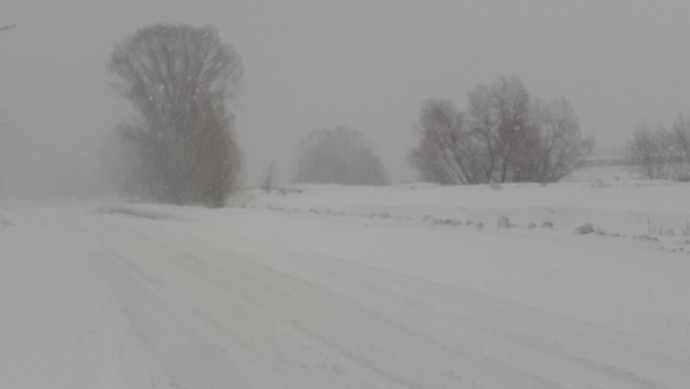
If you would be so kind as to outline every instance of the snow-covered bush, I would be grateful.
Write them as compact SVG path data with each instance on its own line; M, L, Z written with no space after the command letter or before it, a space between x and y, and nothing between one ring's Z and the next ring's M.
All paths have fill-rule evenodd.
M594 232L594 228L592 224L591 223L587 223L585 224L580 226L575 229L576 233L581 235L590 234Z

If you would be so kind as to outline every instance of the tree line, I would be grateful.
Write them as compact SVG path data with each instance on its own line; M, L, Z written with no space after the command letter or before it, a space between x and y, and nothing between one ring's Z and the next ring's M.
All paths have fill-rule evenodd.
M518 182L554 182L569 174L590 152L593 146L593 140L582 136L573 107L564 97L548 102L531 96L521 81L515 77L500 77L491 84L478 86L468 93L468 106L462 111L448 100L439 98L429 99L423 104L416 127L418 143L409 156L410 162L418 171L423 180L443 184L468 184Z
M239 95L243 68L240 55L231 44L223 43L215 27L159 24L144 27L115 45L107 65L119 81L114 86L116 92L131 103L134 113L130 119L120 123L106 138L102 158L116 187L126 194L148 200L178 204L198 203L213 207L222 206L227 195L239 187L242 160L234 129L234 115L229 108ZM520 79L501 77L491 84L478 86L468 93L468 105L462 110L445 98L428 99L422 106L415 128L417 142L409 154L410 165L417 170L422 180L442 184L474 184L496 182L554 182L569 174L592 150L593 141L582 136L573 107L564 97L548 102L532 97ZM389 181L384 167L374 147L360 131L346 127L313 131L304 138L297 153L297 171L293 180L302 183L337 183L351 185L381 185ZM270 188L274 176L272 163L266 171L264 186Z

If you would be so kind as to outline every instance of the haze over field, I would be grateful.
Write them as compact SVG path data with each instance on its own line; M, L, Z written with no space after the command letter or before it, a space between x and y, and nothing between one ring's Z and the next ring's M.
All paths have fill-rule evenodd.
M0 388L108 388L465 389L688 389L690 382L690 1L667 1L274 0L0 0Z
M518 75L533 94L548 99L565 95L575 107L583 133L595 136L600 154L620 149L634 127L644 117L651 123L667 123L678 113L688 110L690 99L690 53L687 49L687 38L690 34L690 5L685 1L470 2L366 1L326 2L317 0L292 2L203 0L197 1L99 1L71 0L49 3L31 0L4 0L0 6L1 24L16 24L18 28L0 34L0 108L10 109L0 117L6 124L0 133L0 166L5 194L45 196L92 190L84 177L96 176L97 156L104 134L129 115L129 106L113 94L108 84L114 80L105 67L114 44L145 24L163 22L216 25L223 40L235 46L244 63L243 89L237 102L237 130L250 186L259 182L262 171L275 158L282 181L294 177L294 153L301 138L310 131L344 125L362 131L377 148L394 183L416 178L405 158L414 141L412 128L425 97L442 96L464 106L466 93L479 83L488 83L500 75Z

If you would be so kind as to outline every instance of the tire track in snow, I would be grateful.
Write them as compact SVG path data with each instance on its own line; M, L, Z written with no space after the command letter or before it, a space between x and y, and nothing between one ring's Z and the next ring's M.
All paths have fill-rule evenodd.
M209 310L201 310L197 307L201 301L184 294L190 292L190 288L185 288L182 292L178 286L166 278L160 278L160 275L170 275L172 270L177 270L177 275L184 277L183 281L193 288L203 291L207 298L222 296L224 295L230 298L221 299L226 310L230 306L235 307L239 305L244 307L245 311L235 311L239 315L233 316L226 315L222 318L232 321L241 321L247 317L256 316L256 306L237 301L237 297L227 294L224 290L217 288L211 288L211 282L212 278L206 275L202 279L198 277L190 284L191 276L195 274L188 268L183 268L181 274L179 270L170 267L164 268L145 269L144 263L134 263L134 260L144 259L149 252L157 256L167 254L165 260L171 263L179 253L175 251L170 252L165 246L154 246L152 252L150 242L138 241L129 234L124 240L116 239L121 243L131 244L137 242L131 248L137 251L137 255L132 256L111 240L104 238L104 233L93 233L101 227L91 228L92 238L100 241L100 245L108 246L112 248L116 254L115 258L130 276L142 284L155 285L155 288L148 287L149 293L154 294L163 302L167 301L170 310L183 311L179 306L181 301L185 301L184 306L184 311L189 311L187 315L181 314L179 319L192 329L200 325L205 326L211 325L223 332L222 337L229 337L242 342L246 347L245 351L249 353L256 351L252 341L259 340L255 333L247 339L243 339L233 332L239 329L233 325L228 325L228 320L219 320L220 312L209 312ZM354 387L416 387L416 386L403 385L394 377L386 377L387 383L376 385L376 377L369 376L367 380L361 382ZM271 368L269 361L263 360L257 360L255 366L260 366L270 375L275 373ZM262 386L263 387L324 387L319 385L309 386L299 381L294 382L286 386L282 385ZM108 228L105 234L110 236L119 235L125 231L118 231ZM251 321L245 326L255 326L262 323L255 321ZM283 378L287 378L291 375L283 369ZM176 258L185 262L190 261L189 257ZM259 289L253 289L258 292L267 285L258 285ZM330 352L323 353L318 357L328 357ZM313 338L312 341L328 341L325 339L317 339ZM253 387L253 385L240 385L240 387ZM269 352L275 351L268 344ZM199 324L200 315L205 317ZM222 285L227 287L228 283L224 281ZM248 334L240 328L240 333ZM223 338L214 338L221 342ZM175 302L170 301L174 296ZM333 385L327 387L341 387ZM243 286L252 286L247 283ZM397 382L399 385L390 385ZM353 387L346 384L344 387ZM176 277L174 281L180 281ZM293 379L297 377L289 377Z
M168 239L152 249L154 253L160 254L162 249L168 251L167 258L186 265L182 272L187 276L196 271L188 265L195 262L191 258L205 264L210 258L230 261L236 267L218 279L222 269L203 269L199 277L207 286L215 277L218 290L214 293L219 294L230 285L235 285L234 293L243 294L243 298L299 331L305 333L319 342L325 343L362 365L362 358L368 359L364 365L384 373L388 378L406 387L457 387L457 375L452 372L454 367L465 366L465 375L476 376L475 381L489 381L489 387L533 387L556 388L560 385L526 371L521 371L485 355L471 354L467 354L414 333L351 301L322 287L305 282L230 254L200 250L195 254L188 253L187 240L182 248L171 248L169 242L182 241L181 239ZM399 365L412 362L406 360L407 354L413 355L421 350L426 357L418 357L416 363L443 364L448 368L444 370L436 366L417 366L413 364L404 370ZM440 382L426 386L422 379L430 379L429 374L425 374L419 367L438 371L431 378L446 377L446 384L442 386ZM313 313L328 306L337 310L328 314L337 316L337 320L326 319ZM338 324L349 327L359 325L366 329L362 334L352 333L351 329L338 328ZM148 235L141 232L134 233L125 228L120 232L129 233L123 238L128 241L137 236ZM398 355L388 350L379 350L380 345L400 349ZM371 334L386 338L386 343L374 338L378 344L372 344ZM406 376L407 380L396 379L396 374ZM328 337L341 336L337 342ZM282 305L275 306L276 301L282 301ZM381 363L389 367L382 370ZM263 294L263 300L256 298ZM255 274L247 274L249 269ZM239 273L237 267L243 269ZM186 255L179 254L186 251Z
M551 356L558 356L570 362L609 376L619 376L630 384L646 388L667 387L638 372L639 367L624 367L611 364L605 359L592 356L588 347L598 349L607 348L616 351L616 358L627 357L632 353L639 360L647 361L644 366L654 364L658 367L665 368L672 374L679 371L690 371L690 365L687 351L659 342L617 332L610 329L568 319L526 306L486 296L452 287L443 286L353 263L341 258L331 259L330 264L346 264L365 272L354 273L351 278L359 280L357 286L363 288L376 289L377 281L367 284L360 282L372 273L377 273L376 280L388 278L385 283L386 287L399 283L402 291L423 285L424 293L418 295L429 294L430 289L437 291L436 297L417 306L438 306L439 301L447 300L446 306L464 300L463 310L469 307L468 303L484 308L489 307L505 315L496 317L489 326L485 321L479 323L483 330L533 349L544 351ZM520 318L520 324L526 333L516 333L511 326L496 327L496 323L501 323L507 318ZM348 272L341 265L337 271L319 269L322 274L330 275L332 280L339 279ZM538 323L543 330L558 331L550 339L530 328L534 323ZM299 267L304 267L310 254L299 250L298 261L292 257L293 263L299 263ZM461 320L478 322L476 318L460 315L455 309L451 315ZM262 262L260 258L250 252L244 252L243 256L253 258L254 262ZM296 250L283 247L279 247L274 253L288 253ZM320 255L311 260L322 264L327 257ZM683 378L677 378L676 382L687 382L690 378L686 374ZM218 243L202 237L197 237L212 245ZM392 295L391 291L378 288L380 293ZM400 296L409 301L412 299L408 293ZM251 239L243 235L242 241L246 246L246 241ZM257 244L273 247L271 242ZM569 344L564 344L561 340L569 338ZM578 346L576 350L571 349L573 345Z
M627 382L628 388L631 384L640 387L655 387L662 388L667 387L640 376L635 373L628 370L617 368L616 366L599 363L589 358L564 350L562 345L556 345L546 342L542 339L531 336L524 336L513 331L506 331L490 326L484 326L481 330L485 332L493 332L495 335L514 342L521 343L526 347L538 350L552 356L559 356L565 358L569 362L579 364L586 368L594 370L601 374L608 374L615 378ZM507 313L513 316L529 316L525 319L534 319L533 312L525 312L522 306L514 305L508 305L509 309L506 310L505 307L499 307L498 311L505 315L507 311L517 311ZM588 333L581 333L580 336L592 337L592 332L599 335L601 339L606 339L610 331L604 331L593 326L586 327L582 322L578 326L586 328ZM479 300L479 303L492 306L496 309L496 301ZM558 321L564 321L561 319L555 321L548 317L539 319L545 321L549 324L559 324ZM455 321L471 321L470 318L476 320L476 318L469 317L456 317ZM623 351L627 351L630 347L626 343L617 344ZM248 253L244 253L238 256L237 253L233 253L237 257L247 257ZM431 307L436 304L430 303L427 301L421 303ZM570 332L577 332L567 326L564 330ZM251 263L255 265L259 262L255 257ZM177 233L184 235L188 241L187 233ZM407 283L404 287L409 288L412 284ZM215 242L207 241L206 246ZM208 258L204 258L203 262L208 263ZM220 255L218 253L210 255L211 257ZM389 280L387 280L385 285L390 285ZM582 382L579 382L578 388L582 386ZM231 254L226 252L220 256ZM410 296L403 296L405 298L409 300ZM365 280L367 277L361 277L363 273L359 276ZM420 281L416 280L417 284L417 289ZM423 287L428 290L428 284ZM166 235L172 232L167 230ZM184 246L179 250L184 251ZM501 304L506 305L506 302L501 302ZM594 341L600 339L595 337ZM385 294L391 291L384 291ZM380 282L382 277L378 277ZM550 320L555 323L549 323ZM323 261L323 257L319 260ZM268 269L274 271L276 269ZM390 274L386 275L390 278ZM342 275L342 272L337 273ZM439 296L434 296L435 299ZM609 340L607 343L611 343ZM615 344L611 346L617 346Z

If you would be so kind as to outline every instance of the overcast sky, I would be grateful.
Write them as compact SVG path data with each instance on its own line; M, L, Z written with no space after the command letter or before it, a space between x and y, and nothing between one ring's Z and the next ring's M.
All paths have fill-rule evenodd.
M404 158L413 141L412 128L424 98L443 95L464 106L467 90L503 75L517 75L534 95L548 99L564 95L574 104L584 133L595 135L600 151L620 147L633 127L644 117L651 123L669 123L678 112L690 110L690 1L478 1L391 1L124 0L1 0L0 24L17 24L17 29L0 33L0 107L11 109L0 120L10 124L0 131L0 148L5 186L30 186L38 179L68 166L86 163L93 166L102 135L128 114L127 105L112 94L105 64L114 44L145 24L163 22L216 25L223 38L241 53L245 70L237 126L251 183L275 156L285 179L292 174L292 157L299 139L310 130L345 124L363 131L378 149L394 180L399 181L415 178Z

